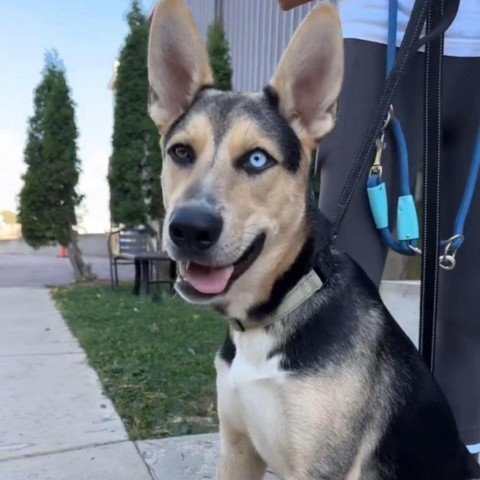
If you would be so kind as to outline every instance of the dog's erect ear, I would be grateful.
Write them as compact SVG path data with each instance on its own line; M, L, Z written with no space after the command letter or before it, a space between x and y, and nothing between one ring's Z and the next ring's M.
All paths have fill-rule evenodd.
M300 25L279 63L277 70L270 83L279 96L279 103L280 111L287 119L302 140L312 141L312 145L325 135L333 128L335 121L337 99L340 91L343 77L343 42L340 22L334 7L327 4L320 4L311 11Z
M148 72L151 91L149 103L150 115L162 133L190 106L194 97L202 87L213 85L213 79L207 54L190 12L182 0L160 0L156 6L151 24L148 50Z

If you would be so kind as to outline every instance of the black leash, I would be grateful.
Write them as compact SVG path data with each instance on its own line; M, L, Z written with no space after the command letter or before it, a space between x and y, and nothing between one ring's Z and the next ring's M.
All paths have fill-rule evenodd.
M425 177L425 201L424 252L422 268L421 315L420 334L420 352L433 372L433 363L438 291L439 226L439 188L438 181L440 154L440 115L441 69L441 56L443 52L443 35L454 19L458 10L460 0L416 0L414 4L408 24L394 64L387 78L384 89L362 144L338 201L332 232L335 239L355 190L372 162L372 156L376 149L376 140L379 136L387 118L397 86L415 52L425 44L430 53L426 61L429 105L427 105L425 121L426 128L425 157L425 169L429 170ZM428 17L426 36L420 38L422 29ZM435 182L426 186L427 181L432 182L432 175L436 177ZM432 158L438 163L432 167ZM434 227L435 237L431 236ZM433 103L433 94L437 95ZM434 62L430 68L429 63Z
M424 130L425 139L424 150L424 173L423 246L420 310L419 351L432 372L434 371L437 318L438 312L438 301L440 242L440 183L441 161L442 129L441 125L442 117L441 103L442 93L443 34L426 44L425 57L425 107ZM426 29L430 33L435 26L441 22L444 11L444 0L437 0L432 5L427 16Z
M419 38L431 4L437 4L441 0L416 0L414 4L408 24L393 67L386 80L384 89L357 156L338 201L332 232L334 238L337 234L341 223L360 180L364 178L364 174L371 164L372 155L375 150L376 142L384 125L391 107L393 97L401 77L405 72L413 55L422 46L447 30L457 13L460 0L450 0L446 2L444 14L439 23L422 38Z

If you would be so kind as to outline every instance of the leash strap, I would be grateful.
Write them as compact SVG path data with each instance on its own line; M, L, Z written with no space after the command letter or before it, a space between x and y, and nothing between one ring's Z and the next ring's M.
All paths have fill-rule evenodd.
M442 134L442 112L441 108L442 84L443 34L427 43L425 55L425 117L424 130L425 134L424 153L424 214L422 272L420 310L419 352L433 374L435 366L435 347L438 307L439 262L440 250L440 186ZM426 28L429 33L441 20L444 13L444 0L436 0L432 5L427 16Z
M364 174L371 161L371 157L376 145L376 140L380 137L390 110L393 97L399 81L406 69L414 53L423 45L439 34L443 32L449 27L457 12L459 0L454 0L448 6L440 23L427 33L424 37L420 38L421 32L432 0L416 0L414 4L408 24L394 64L387 78L384 89L369 126L352 168L348 175L347 180L341 193L337 205L337 210L332 227L332 237L336 237L342 221L360 180L364 178Z

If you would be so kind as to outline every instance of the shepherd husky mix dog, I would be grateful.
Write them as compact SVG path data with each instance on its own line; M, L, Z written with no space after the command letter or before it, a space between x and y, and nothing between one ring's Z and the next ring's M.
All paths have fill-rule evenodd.
M460 440L452 414L443 395L416 350L384 306L373 284L352 260L329 247L329 223L320 215L308 191L308 175L312 149L333 128L343 72L342 34L335 9L324 3L314 8L300 26L264 91L253 95L215 90L208 58L189 11L181 0L163 0L156 6L151 25L149 48L150 114L159 129L164 157L162 183L166 212L163 243L170 256L180 264L176 289L187 302L213 305L229 320L229 333L216 358L221 454L217 470L217 480L258 480L264 477L267 465L284 480L460 480L480 478L480 470Z

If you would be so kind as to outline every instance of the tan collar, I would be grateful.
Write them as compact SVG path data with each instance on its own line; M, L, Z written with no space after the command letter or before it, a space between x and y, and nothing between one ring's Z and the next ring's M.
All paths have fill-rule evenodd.
M269 316L259 322L247 320L239 320L230 318L229 322L232 328L237 331L244 331L249 328L258 327L265 327L283 319L284 318L308 299L322 287L323 283L314 270L312 270L307 274L301 278L299 282L288 292L283 301L275 311Z

